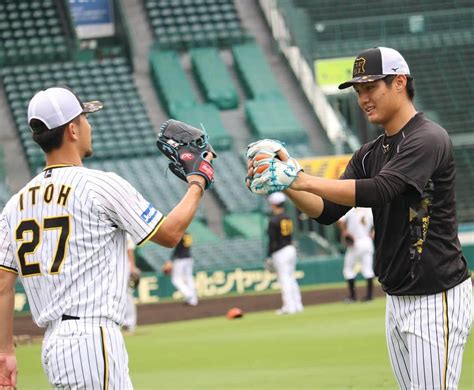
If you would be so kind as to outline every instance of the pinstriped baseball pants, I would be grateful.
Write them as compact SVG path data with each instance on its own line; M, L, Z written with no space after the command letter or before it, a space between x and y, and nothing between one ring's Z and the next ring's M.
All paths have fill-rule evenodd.
M109 320L102 320L100 324L88 323L82 320L70 320L64 321L58 320L49 325L46 331L42 351L42 361L44 370L51 385L56 389L108 389L127 390L133 388L129 375L128 364L128 356L119 326Z
M389 355L393 371L401 389L457 389L461 373L463 352L472 325L472 283L470 279L445 292L431 295L417 296L393 296L387 295L386 308L386 337Z

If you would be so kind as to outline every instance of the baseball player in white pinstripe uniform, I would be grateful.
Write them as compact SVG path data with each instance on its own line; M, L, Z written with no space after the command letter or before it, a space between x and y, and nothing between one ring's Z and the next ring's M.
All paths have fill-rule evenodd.
M373 217L370 208L362 208L358 207L352 209L346 214L336 223L341 231L341 235L347 248L344 259L343 275L348 285L349 295L344 301L348 303L356 301L355 279L359 270L367 282L367 294L361 301L368 301L372 300L373 294L373 279L374 275L373 266L373 256L374 252L373 235Z
M132 389L128 366L128 357L120 330L124 317L127 281L127 232L138 246L149 240L167 247L174 247L180 240L195 213L203 193L204 178L198 175L189 176L190 185L182 200L166 217L151 204L126 181L115 174L88 169L82 166L82 159L92 154L91 127L86 116L103 108L99 101L82 103L75 93L66 87L52 87L37 93L29 103L28 120L34 139L46 154L47 167L7 202L0 219L0 385L15 387L17 367L13 344L13 309L15 280L19 275L26 291L34 321L38 326L46 328L42 351L43 368L51 385L56 388L113 389Z

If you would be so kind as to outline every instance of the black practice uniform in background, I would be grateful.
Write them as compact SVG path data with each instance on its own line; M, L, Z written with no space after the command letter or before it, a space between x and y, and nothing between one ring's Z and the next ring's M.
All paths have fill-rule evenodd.
M268 226L268 237L269 241L268 248L268 256L270 257L278 279L282 296L282 308L277 310L277 314L294 314L303 311L303 307L300 290L295 275L297 259L297 253L296 248L292 245L293 225L292 221L284 211L271 215Z
M175 248L172 255L171 259L174 260L176 259L191 258L191 250L190 250L192 243L192 237L189 233L185 233L183 237Z
M191 306L196 306L198 303L198 296L193 275L194 260L191 255L192 235L186 232L183 237L174 250L171 257L173 264L171 275L171 282L182 295L185 301L185 303Z
M292 240L293 226L292 222L288 215L284 211L284 213L276 215L272 215L269 222L268 229L268 235L269 239L268 248L268 256L270 256L275 252L283 248L288 245L292 245Z

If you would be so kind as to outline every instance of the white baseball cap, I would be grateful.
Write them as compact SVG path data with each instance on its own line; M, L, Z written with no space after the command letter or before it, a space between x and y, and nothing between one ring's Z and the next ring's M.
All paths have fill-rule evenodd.
M286 196L284 193L280 192L275 192L268 196L268 202L273 205L279 205L285 202L286 200Z
M51 87L37 92L29 102L28 111L28 122L31 128L31 119L37 119L44 123L49 130L54 129L69 122L82 113L90 113L95 112L103 108L103 103L99 101L82 102L72 89L65 87Z
M358 54L354 62L353 71L353 78L339 85L338 89L346 89L354 84L370 82L385 78L390 75L402 74L411 77L409 68L407 63L401 54L395 49L384 47L377 47L365 50Z

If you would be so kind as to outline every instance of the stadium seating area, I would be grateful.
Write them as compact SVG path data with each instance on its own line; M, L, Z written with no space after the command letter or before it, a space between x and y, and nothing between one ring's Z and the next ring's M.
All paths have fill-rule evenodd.
M0 147L0 210L2 209L8 200L11 196L11 194L9 189L6 183L6 170L4 160L4 152L2 147Z
M198 104L198 98L196 92L193 90L180 61L179 53L173 50L165 51L150 51L150 68L151 74L157 93L161 100L163 105L170 116L174 116L176 109L180 107L188 108Z
M244 181L246 176L246 170L242 160L234 151L222 151L219 155L214 164L217 177L220 179L215 183L214 188L216 195L229 213L251 212L259 209L259 198L251 194L244 185Z
M359 3L349 3L344 0L294 0L295 6L302 7L307 11L314 20L335 20L350 19L359 16L374 16L387 15L395 13L423 13L427 11L443 11L447 9L454 8L471 7L473 3L469 0L455 0L454 2L443 0L421 0L414 2L410 0L399 0L396 5L387 0L369 0L365 2L362 10Z
M233 43L240 42L246 39L246 34L241 25L233 0L145 0L145 6L156 40L156 46L163 49L189 49L194 47L211 46L227 46Z
M474 44L469 44L445 46L436 49L436 56L433 56L433 49L429 48L403 51L405 56L410 65L415 78L417 98L419 104L423 109L435 112L438 119L451 134L471 133L474 126L474 112L471 105L474 100L474 81L469 77L470 65L474 59ZM456 69L456 71L449 71L449 69ZM442 93L442 99L439 98Z
M254 42L247 43L233 46L232 50L236 71L245 91L247 97L251 99L281 97L281 93L280 88L277 83L262 51L258 45Z
M225 64L220 56L217 48L213 47L203 47L190 50L193 69L200 87L206 100L214 104L220 109L231 109L236 108L239 104L239 100L238 93L232 81Z
M31 138L31 132L24 118L29 98L37 91L47 85L67 85L71 87L85 100L101 100L105 101L105 107L101 115L91 116L90 121L93 127L94 159L99 160L155 154L153 129L133 80L128 60L120 57L111 59L71 62L73 61L29 65L25 66L5 67L0 71L3 81L4 88L18 128L20 137L32 172L44 164L43 153Z
M474 138L470 144L456 146L454 150L455 154L456 168L457 172L456 179L457 188L456 188L458 208L458 222L461 223L474 221L474 209L473 205L474 183Z
M0 65L6 65L22 63L62 61L70 58L75 42L69 33L70 19L61 19L61 15L64 15L64 8L58 8L53 0L31 1L20 0L16 1L1 1L0 6Z

